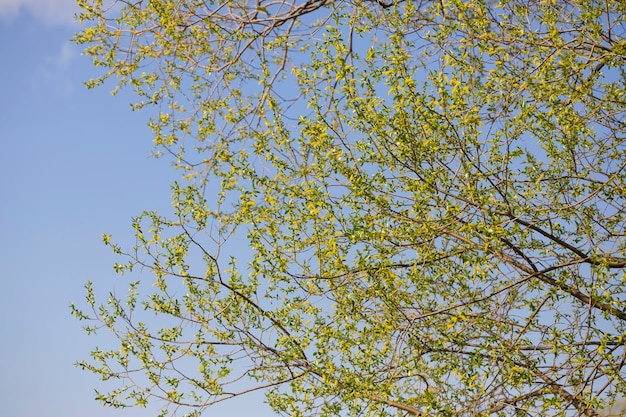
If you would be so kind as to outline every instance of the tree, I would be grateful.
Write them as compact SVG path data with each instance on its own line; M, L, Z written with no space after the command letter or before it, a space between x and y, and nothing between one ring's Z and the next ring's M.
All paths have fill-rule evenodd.
M89 87L114 78L118 88L132 88L139 98L132 108L154 108L158 114L151 119L156 154L170 156L181 178L172 188L173 214L144 213L133 221L137 245L126 251L104 234L104 242L124 259L114 267L122 275L138 267L153 274L152 287L133 280L126 298L112 294L101 304L89 283L86 307L72 307L77 318L97 321L87 331L107 330L119 338L119 347L92 352L92 359L78 365L118 384L98 399L112 406L144 405L151 399L166 400L163 413L190 412L195 416L212 404L261 389L276 413L294 416L481 415L594 416L625 394L626 198L626 2L607 0L357 1L111 0L80 0L82 29L75 39L104 71Z
M615 401L610 408L601 410L600 415L604 417L616 417L623 416L626 412L625 402L624 397Z

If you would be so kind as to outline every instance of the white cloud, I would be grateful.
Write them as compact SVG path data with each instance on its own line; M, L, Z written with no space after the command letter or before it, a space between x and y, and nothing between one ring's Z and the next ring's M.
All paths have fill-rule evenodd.
M48 24L74 24L74 15L78 10L75 0L0 0L0 19L12 19L16 17L21 13L26 12L30 14L34 17Z

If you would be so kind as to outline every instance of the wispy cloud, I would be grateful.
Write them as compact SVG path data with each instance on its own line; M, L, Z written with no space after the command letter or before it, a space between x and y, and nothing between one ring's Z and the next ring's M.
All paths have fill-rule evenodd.
M79 55L78 51L78 47L72 43L66 42L61 45L60 49L56 55L52 59L53 64L59 69L64 70L67 68L72 60Z
M9 20L15 18L21 13L27 13L47 24L54 24L69 25L74 23L74 15L78 10L75 0L0 0L0 20L5 19Z
M72 67L76 59L79 55L79 50L75 45L69 42L63 42L55 52L42 58L42 64L35 72L30 85L31 91L34 96L45 95L51 94L60 97L67 97L72 95L79 84L72 75Z

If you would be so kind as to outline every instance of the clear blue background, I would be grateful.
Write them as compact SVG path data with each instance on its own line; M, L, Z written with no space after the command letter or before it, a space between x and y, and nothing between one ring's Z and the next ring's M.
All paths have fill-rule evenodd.
M126 286L111 268L115 258L101 242L102 232L111 233L116 242L128 245L134 242L129 220L143 211L169 208L169 188L174 174L167 160L150 158L151 134L146 125L148 115L130 111L131 96L110 96L111 85L88 91L81 83L99 74L87 58L80 55L80 48L68 41L79 28L72 18L76 10L73 0L0 0L0 369L0 417L148 416L157 414L154 410L130 409L120 411L104 408L93 400L95 387L103 388L96 377L73 367L74 361L88 356L89 350L103 340L87 336L80 330L81 324L72 318L68 307L71 302L81 303L84 297L83 284L92 279L101 293L117 287L125 293ZM210 416L269 415L260 397L235 399L205 413Z

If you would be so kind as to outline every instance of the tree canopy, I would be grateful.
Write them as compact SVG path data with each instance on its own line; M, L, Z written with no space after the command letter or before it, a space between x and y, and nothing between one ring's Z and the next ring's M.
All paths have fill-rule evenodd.
M121 257L115 271L130 278L128 294L98 296L88 283L86 305L72 307L77 318L91 321L86 331L114 333L120 343L109 350L96 348L80 365L114 384L97 398L110 406L144 405L153 399L164 405L163 414L199 414L212 404L260 390L275 413L293 416L553 416L596 415L626 393L626 276L626 2L615 0L389 1L324 0L80 0L82 29L74 38L103 70L102 77L87 82L92 88L108 79L138 95L132 109L148 108L156 154L170 158L181 179L172 186L172 213L145 212L133 221L136 247L123 249L107 234L102 239Z

